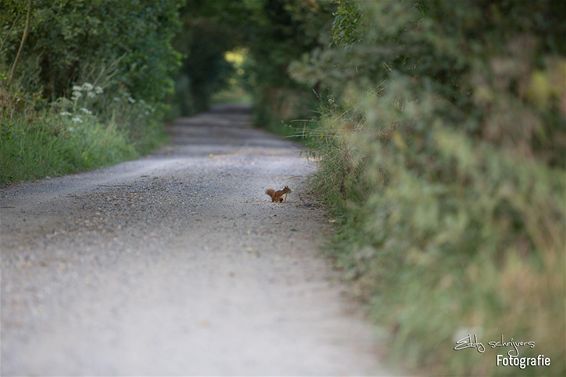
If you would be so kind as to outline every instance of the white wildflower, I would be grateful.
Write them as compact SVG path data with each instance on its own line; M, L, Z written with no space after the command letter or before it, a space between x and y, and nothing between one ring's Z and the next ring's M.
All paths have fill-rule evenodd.
M86 90L87 91L92 91L93 89L93 85L87 82L82 85L82 89Z
M81 87L77 85L73 85L72 90L75 91L79 91L79 93L82 89Z
M72 95L72 99L74 100L78 100L80 97L81 99L82 93L79 91L73 91Z
M90 98L94 98L96 95L94 92L90 91L87 93L87 97Z
M96 86L94 89L95 93L97 94L101 94L103 93L103 89L99 86Z
M76 123L82 123L82 120L80 116L74 116L72 119L73 122Z
M71 113L66 111L64 111L60 112L60 115L63 116L69 116L73 115Z
M91 115L92 113L91 111L86 108L84 108L84 107L80 109L80 111L88 115Z
M69 127L68 130L70 132L72 132L76 129L73 127Z
M113 97L113 101L117 102L120 101L120 98L116 97Z
M130 96L128 96L127 100L132 104L136 102L136 100Z

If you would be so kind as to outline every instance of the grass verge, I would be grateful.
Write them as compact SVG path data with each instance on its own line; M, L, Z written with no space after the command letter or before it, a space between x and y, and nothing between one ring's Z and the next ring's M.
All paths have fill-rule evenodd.
M17 182L42 178L48 176L57 176L106 166L137 157L154 149L165 140L164 131L157 125L148 125L134 137L114 123L103 124L93 117L82 117L81 122L75 122L70 118L47 112L34 114L32 118L16 117L9 119L4 119L0 125L0 185L6 185Z
M87 83L73 86L72 98L62 97L48 104L23 95L16 91L10 94L4 93L3 99L6 106L0 114L0 185L6 185L17 182L77 172L110 165L148 153L166 140L166 136L160 121L167 110L162 106L152 106L142 100L135 100L125 91L114 91L113 96L103 95L104 91L101 87Z

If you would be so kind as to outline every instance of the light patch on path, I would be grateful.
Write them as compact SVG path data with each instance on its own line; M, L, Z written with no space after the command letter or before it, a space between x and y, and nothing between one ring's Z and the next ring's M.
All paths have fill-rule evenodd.
M294 144L249 127L249 115L240 108L221 108L214 112L178 120L171 128L171 144L149 157L92 172L22 184L0 190L1 304L1 375L348 375L383 374L376 362L378 350L373 328L363 317L317 249L330 233L322 210L304 193L305 178L316 169ZM266 186L282 187L287 184L294 190L286 204L271 204L264 192Z

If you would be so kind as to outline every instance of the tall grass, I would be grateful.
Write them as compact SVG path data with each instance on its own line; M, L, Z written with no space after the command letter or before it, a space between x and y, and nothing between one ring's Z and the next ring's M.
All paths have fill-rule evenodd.
M125 91L115 91L112 96L105 94L103 88L87 82L81 85L74 85L71 98L62 97L48 104L25 95L19 95L15 89L12 94L5 93L2 98L5 105L0 116L0 185L49 176L56 176L114 164L121 161L134 158L155 148L165 140L160 112L143 101L138 101Z
M50 176L60 175L108 165L136 157L138 153L123 131L118 130L117 126L113 124L102 124L94 120L86 120L81 123L76 123L69 119L57 115L46 113L35 114L34 119L16 118L9 120L4 119L0 127L0 184L4 184Z

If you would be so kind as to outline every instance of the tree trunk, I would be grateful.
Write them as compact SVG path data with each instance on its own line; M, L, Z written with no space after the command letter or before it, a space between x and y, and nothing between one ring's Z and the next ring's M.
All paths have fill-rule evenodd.
M24 44L29 32L29 28L31 11L31 0L28 0L28 5L25 25L22 37L16 56L9 72L7 83L8 87L11 83L23 48Z

